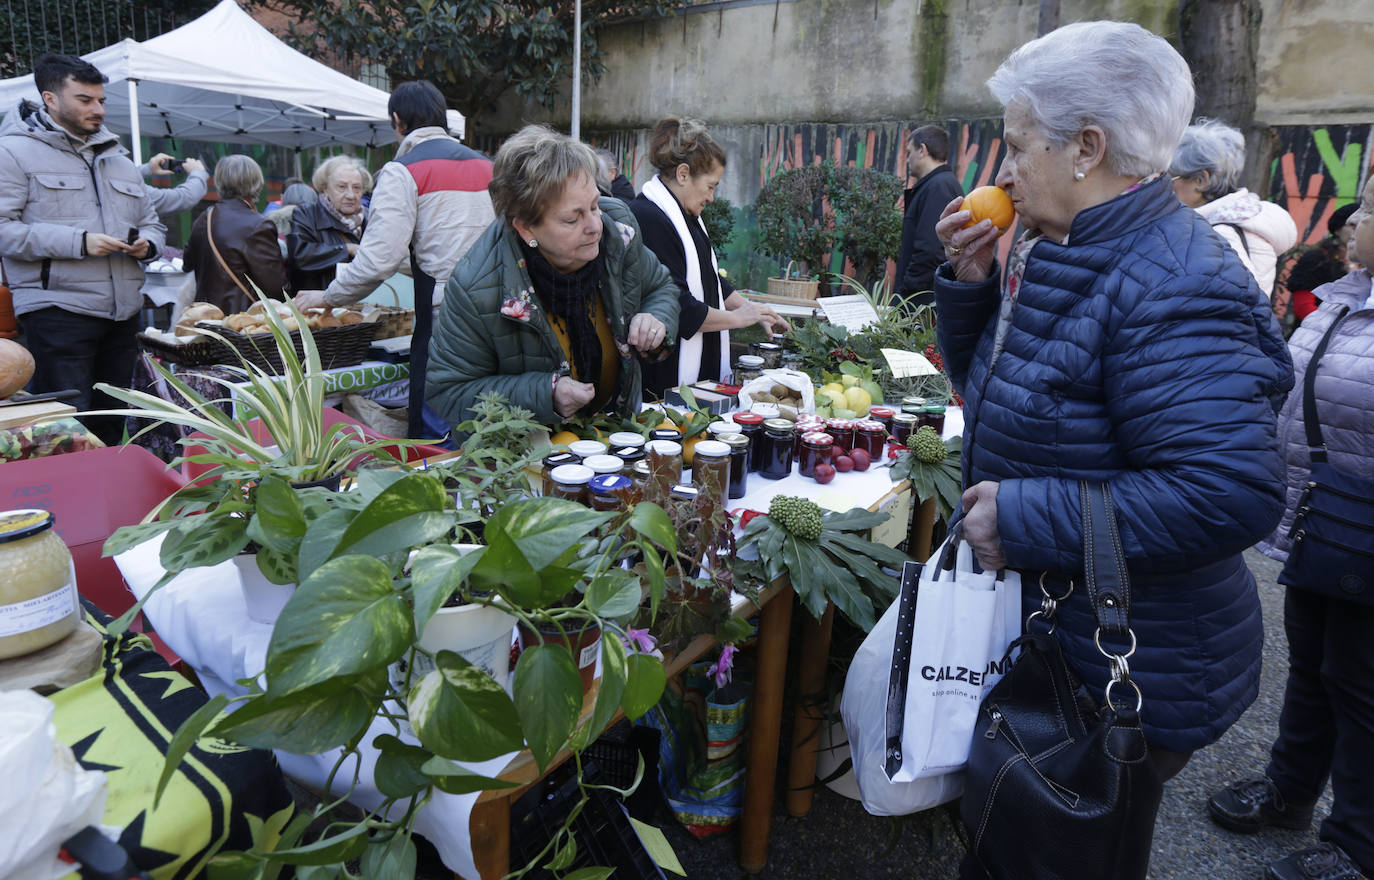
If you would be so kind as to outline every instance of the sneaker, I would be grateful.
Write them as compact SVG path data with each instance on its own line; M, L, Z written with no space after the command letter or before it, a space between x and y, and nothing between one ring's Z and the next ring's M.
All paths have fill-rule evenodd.
M1274 782L1265 775L1232 784L1212 796L1208 802L1210 815L1216 823L1229 830L1244 833L1252 833L1270 826L1304 831L1310 827L1315 804L1300 806L1287 804Z
M1264 876L1267 880L1366 880L1365 876L1342 849L1331 842L1323 842L1316 846L1296 851L1285 858L1267 866Z

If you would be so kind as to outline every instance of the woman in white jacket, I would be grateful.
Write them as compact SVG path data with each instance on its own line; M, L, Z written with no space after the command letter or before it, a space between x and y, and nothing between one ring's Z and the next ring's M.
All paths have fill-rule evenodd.
M1297 229L1291 216L1276 204L1262 200L1258 195L1238 186L1245 159L1245 140L1238 130L1215 120L1202 120L1185 131L1170 167L1175 193L1183 203L1195 209L1236 252L1253 275L1263 293L1272 298L1278 256L1297 244Z

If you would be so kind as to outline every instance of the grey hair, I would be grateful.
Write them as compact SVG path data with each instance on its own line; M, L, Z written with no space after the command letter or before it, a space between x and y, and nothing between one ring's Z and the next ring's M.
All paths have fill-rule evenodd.
M370 192L373 187L373 178L366 166L358 157L341 154L330 157L315 169L311 179L311 184L316 191L323 193L326 189L332 177L339 171L345 168L353 168L359 172L364 192Z
M243 198L255 200L264 186L264 178L261 168L255 160L246 155L234 154L219 159L214 170L214 184L221 199L232 199Z
M562 193L567 183L574 178L585 174L593 182L597 181L598 162L591 147L543 125L528 125L506 140L499 149L493 163L492 177L488 188L495 213L506 220L532 224L539 222L549 204Z
M1171 175L1196 180L1204 170L1209 173L1208 186L1200 192L1209 201L1228 194L1237 188L1244 165L1246 149L1244 137L1239 130L1216 120L1201 119L1186 129L1169 168Z
M1189 65L1166 40L1133 23L1099 21L1070 24L1020 46L1001 65L986 84L1002 106L1022 105L1043 134L1056 146L1062 146L1088 126L1099 126L1106 135L1106 164L1115 174L1144 176L1166 169L1192 114L1195 94Z
M593 151L598 164L597 182L599 186L609 187L612 181L611 169L617 167L617 160L615 156L609 149L596 147Z

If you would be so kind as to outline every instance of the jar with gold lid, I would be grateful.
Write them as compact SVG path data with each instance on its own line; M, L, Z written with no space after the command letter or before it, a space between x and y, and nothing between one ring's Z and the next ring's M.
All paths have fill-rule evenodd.
M53 529L54 519L49 510L21 509L0 513L0 659L25 655L54 644L73 632L80 620L80 609L71 554Z

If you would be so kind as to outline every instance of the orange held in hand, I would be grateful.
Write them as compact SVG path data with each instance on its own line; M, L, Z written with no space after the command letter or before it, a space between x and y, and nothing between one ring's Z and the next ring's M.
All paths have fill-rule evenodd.
M1011 199L1004 190L999 187L990 185L976 188L964 198L961 209L970 211L972 216L964 228L970 227L985 219L990 220L1003 234L1015 221L1015 212Z

